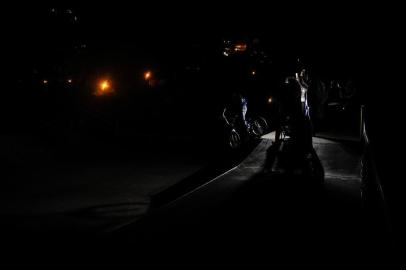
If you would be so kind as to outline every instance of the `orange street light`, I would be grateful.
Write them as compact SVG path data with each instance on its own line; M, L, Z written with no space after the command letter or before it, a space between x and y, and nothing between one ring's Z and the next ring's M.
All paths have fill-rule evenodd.
M152 76L152 72L150 71L146 71L144 74L144 79L146 80L150 80Z
M96 89L95 95L100 96L101 96L112 93L113 91L113 87L112 89L111 82L109 80L105 79L98 81L97 91Z

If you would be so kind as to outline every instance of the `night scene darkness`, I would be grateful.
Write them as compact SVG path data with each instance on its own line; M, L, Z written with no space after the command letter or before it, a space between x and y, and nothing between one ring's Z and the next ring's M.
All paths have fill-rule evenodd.
M2 14L2 69L0 153L0 227L2 258L15 262L62 265L84 261L96 264L112 261L117 269L123 261L135 267L142 263L184 266L192 269L205 264L212 269L220 267L216 261L238 266L244 260L253 269L283 264L283 268L310 264L329 268L333 265L389 267L405 243L403 180L404 145L402 119L404 80L397 66L402 66L400 16L395 8L337 3L331 5L279 4L264 1L252 2L207 3L202 1L161 3L149 1L124 5L117 3L4 7Z

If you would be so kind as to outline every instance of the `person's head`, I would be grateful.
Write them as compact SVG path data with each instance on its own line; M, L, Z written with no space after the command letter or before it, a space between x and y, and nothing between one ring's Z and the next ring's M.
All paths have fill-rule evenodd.
M309 73L307 69L303 68L300 72L299 76L300 76L303 81L308 82L309 82L310 78Z

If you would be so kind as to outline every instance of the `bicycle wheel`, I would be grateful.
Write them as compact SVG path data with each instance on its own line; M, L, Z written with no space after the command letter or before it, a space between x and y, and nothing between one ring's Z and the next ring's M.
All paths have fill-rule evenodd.
M238 132L234 129L230 132L229 141L229 146L233 149L239 148L241 145L241 138Z
M260 137L266 133L268 126L267 122L264 118L260 117L258 117L252 122L251 126L251 130L254 136L259 137Z

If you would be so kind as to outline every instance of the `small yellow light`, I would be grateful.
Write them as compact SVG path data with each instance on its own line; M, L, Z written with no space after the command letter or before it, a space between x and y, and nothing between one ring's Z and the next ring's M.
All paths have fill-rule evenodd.
M99 86L100 86L101 93L102 92L106 92L108 91L110 87L110 83L106 80L105 80L101 82Z
M269 105L271 102L272 104L273 99L272 101L272 97L269 97L268 100Z
M48 84L48 80L43 80L43 84Z
M254 76L256 75L256 71L254 70L250 73Z
M97 89L95 93L96 96L102 96L110 94L114 92L114 90L111 85L111 82L109 80L105 79L98 82Z
M151 79L152 75L152 72L150 71L146 71L144 74L144 79L147 80Z
M67 81L70 85L72 83L72 79L68 79Z

